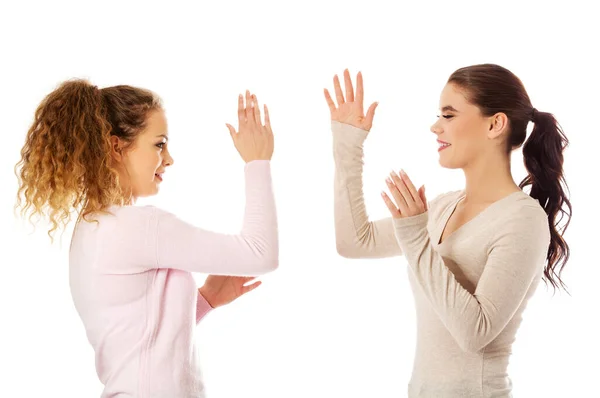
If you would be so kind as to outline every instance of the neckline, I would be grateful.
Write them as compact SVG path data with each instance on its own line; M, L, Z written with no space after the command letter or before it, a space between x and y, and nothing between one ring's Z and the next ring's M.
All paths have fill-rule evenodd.
M515 191L491 203L471 219L460 226L449 235L441 242L440 241L450 219L455 212L459 204L466 196L466 191L463 189L458 197L450 207L445 212L442 220L441 227L437 236L436 245L441 246L456 235L459 232L471 224L474 224L478 219L482 218L492 208L497 206L501 203L514 196L524 193L523 190Z

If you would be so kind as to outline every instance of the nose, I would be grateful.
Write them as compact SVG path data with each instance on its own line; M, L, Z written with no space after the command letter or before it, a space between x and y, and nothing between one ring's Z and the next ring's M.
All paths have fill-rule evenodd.
M438 125L439 121L438 119L430 128L430 131L435 134L438 135L440 135L442 132L442 128Z
M174 160L168 151L167 150L164 157L164 161L165 167L173 165L174 161Z

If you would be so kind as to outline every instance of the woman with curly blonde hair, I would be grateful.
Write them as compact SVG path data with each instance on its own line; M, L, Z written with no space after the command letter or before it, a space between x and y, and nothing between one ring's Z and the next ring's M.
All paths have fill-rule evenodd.
M51 224L50 237L69 222L73 213L78 214L69 252L70 284L74 303L95 353L97 374L104 387L102 397L204 397L204 389L198 368L193 334L194 326L210 309L226 304L258 286L260 282L245 286L255 276L275 270L278 266L278 243L277 220L271 178L270 162L273 151L273 135L266 105L263 125L256 97L248 92L238 99L239 130L227 125L236 148L245 162L246 203L243 227L239 235L229 235L208 231L192 225L157 207L136 205L136 199L157 194L166 169L174 163L169 151L167 122L160 99L152 91L124 85L100 89L85 80L71 80L63 83L43 100L36 112L17 166L20 183L17 206L23 214L46 216ZM191 272L210 273L203 287L197 289Z

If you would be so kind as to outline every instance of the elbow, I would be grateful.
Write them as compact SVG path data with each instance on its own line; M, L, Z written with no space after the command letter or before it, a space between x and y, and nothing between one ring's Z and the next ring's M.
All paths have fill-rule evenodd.
M360 258L359 254L355 247L352 246L345 242L340 241L336 241L336 250L338 254L339 255L344 258L351 259L355 259Z
M479 314L474 322L468 322L463 323L460 331L456 330L455 339L463 352L470 354L480 354L499 334L503 327L498 326L502 323L497 321L492 322L490 316L481 307Z
M279 243L277 237L275 236L271 239L265 240L259 239L245 238L245 242L247 250L246 264L248 271L257 276L275 271L279 266Z
M355 235L351 235L347 234L344 228L336 224L335 233L335 237L336 251L338 255L344 258L350 259L354 259L359 258L359 253L357 239Z
M279 266L279 262L277 257L263 257L255 259L249 266L248 269L251 275L257 276L266 274L275 271Z
M462 339L464 340L458 343L463 352L464 352L468 354L479 354L484 349L487 344L486 344L479 339Z
M279 260L277 255L273 256L271 256L263 260L262 263L261 270L262 268L263 273L269 273L275 271L279 266Z
M489 328L478 328L476 329L471 329L474 331L471 333L464 333L463 335L456 338L457 344L461 347L462 351L468 354L480 354L490 342L494 339L497 334L493 329Z
M275 271L279 266L279 251L277 246L272 248L262 253L262 255L257 258L256 268L258 273L263 274L269 273Z

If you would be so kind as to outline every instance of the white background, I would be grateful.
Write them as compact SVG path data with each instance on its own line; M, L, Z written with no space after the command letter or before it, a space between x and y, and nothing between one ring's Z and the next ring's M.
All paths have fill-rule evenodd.
M525 313L510 366L515 397L590 397L598 393L598 284L600 277L598 254L596 188L600 169L597 162L599 65L594 59L600 34L593 12L582 2L426 2L392 7L383 1L266 2L254 1L171 2L3 2L0 11L0 106L3 155L0 159L0 227L2 252L0 354L0 397L99 397L102 388L95 374L93 353L70 298L67 253L71 230L66 231L61 244L50 245L43 223L34 230L11 212L18 183L12 171L37 104L63 80L83 76L102 88L120 83L154 89L165 101L175 165L167 171L160 195L148 200L208 229L236 233L243 217L243 164L232 144L224 123L235 123L237 94L248 88L270 107L277 148L272 163L281 237L280 269L264 277L261 288L206 317L197 329L204 380L210 398L404 397L413 362L415 319L404 259L372 260L344 260L335 251L332 190L333 166L329 113L322 92L344 68L364 71L366 102L380 101L373 128L365 147L365 196L372 219L388 215L379 195L389 169L405 168L416 184L426 183L429 200L441 192L464 187L462 171L442 169L437 162L437 147L428 128L436 119L439 95L448 76L459 67L486 62L498 63L514 71L524 82L536 109L555 113L572 144L565 154L565 169L575 213L566 237L573 253L563 275L572 295L551 293L542 283ZM514 176L518 183L525 175L520 150L513 157Z

